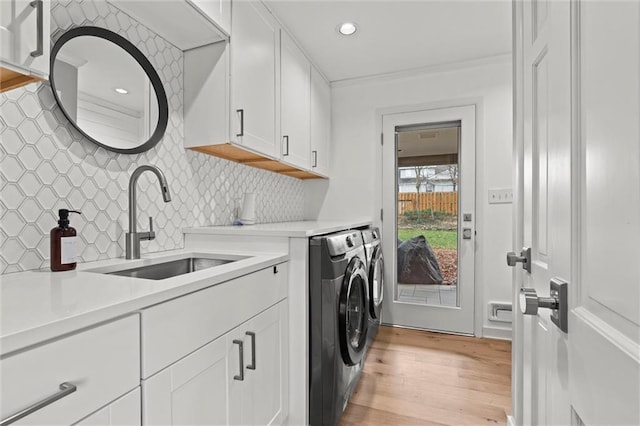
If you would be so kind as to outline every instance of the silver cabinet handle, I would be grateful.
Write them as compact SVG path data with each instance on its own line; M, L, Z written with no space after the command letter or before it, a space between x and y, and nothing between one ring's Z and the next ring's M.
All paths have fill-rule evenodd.
M236 134L237 137L241 137L244 136L244 110L242 109L237 109L236 112L240 114L240 133Z
M30 3L32 7L36 8L37 14L37 46L36 50L32 51L30 55L35 58L43 55L43 47L44 39L43 41L44 34L43 10L43 0L35 0Z
M256 368L256 338L255 340L256 334L253 332L246 332L245 334L249 336L250 336L251 340L252 350L251 360L251 364L247 365L246 369L255 370Z
M233 344L237 344L239 347L239 375L234 375L234 380L243 381L244 379L244 356L243 341L238 339L234 339L236 340L233 340Z
M283 156L288 156L289 154L289 137L288 135L284 135L283 138L284 143L285 141L285 146L286 148L283 154Z
M317 151L315 150L312 151L313 157L313 166L311 167L317 167Z
M0 422L0 426L5 426L13 423L31 414L76 391L77 387L71 383L65 382L59 385L59 391L52 395L6 418Z

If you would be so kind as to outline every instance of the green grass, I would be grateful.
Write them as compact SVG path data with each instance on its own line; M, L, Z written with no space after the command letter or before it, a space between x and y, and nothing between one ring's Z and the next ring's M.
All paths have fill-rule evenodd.
M399 228L398 231L398 236L403 242L410 238L420 235L424 235L429 244L433 247L455 249L457 248L457 231L453 230L423 230Z

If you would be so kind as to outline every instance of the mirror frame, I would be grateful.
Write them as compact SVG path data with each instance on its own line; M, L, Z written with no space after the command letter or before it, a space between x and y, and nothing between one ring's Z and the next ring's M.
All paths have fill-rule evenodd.
M116 33L104 28L91 26L79 26L71 29L62 34L52 47L50 55L50 72L49 79L55 100L66 118L73 126L77 130L90 141L107 150L122 154L136 154L144 152L152 148L163 138L168 122L168 103L165 90L158 74L153 66L140 50L129 41ZM133 57L142 68L148 77L156 94L158 105L158 123L153 133L147 141L131 149L114 148L95 139L82 130L76 122L71 119L58 96L55 85L54 65L58 52L68 41L81 36L92 36L104 39L117 45Z

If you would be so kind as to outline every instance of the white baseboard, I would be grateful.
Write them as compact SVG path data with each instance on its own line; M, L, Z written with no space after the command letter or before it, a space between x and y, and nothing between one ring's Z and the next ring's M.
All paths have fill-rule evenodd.
M515 419L514 420L513 416L508 415L507 418L507 426L516 426Z
M483 331L482 337L486 338L490 338L504 340L512 340L512 332L511 328L500 327L496 327L484 326Z

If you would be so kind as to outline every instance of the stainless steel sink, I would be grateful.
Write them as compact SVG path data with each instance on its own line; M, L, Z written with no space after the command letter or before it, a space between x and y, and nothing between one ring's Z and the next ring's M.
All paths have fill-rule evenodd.
M177 276L233 262L241 259L218 259L194 257L185 258L128 269L109 272L106 274L156 280L160 280Z

